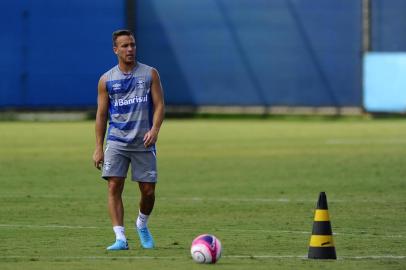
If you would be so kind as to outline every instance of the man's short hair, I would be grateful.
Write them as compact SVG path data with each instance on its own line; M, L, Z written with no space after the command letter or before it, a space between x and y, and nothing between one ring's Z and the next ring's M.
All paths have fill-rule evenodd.
M135 38L133 32L131 30L123 29L121 30L117 30L113 32L112 37L113 45L115 48L116 44L116 41L119 36L131 36Z

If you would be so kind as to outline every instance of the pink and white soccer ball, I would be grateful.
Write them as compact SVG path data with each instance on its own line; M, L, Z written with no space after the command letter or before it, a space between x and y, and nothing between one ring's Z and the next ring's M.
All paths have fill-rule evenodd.
M220 259L221 255L222 248L221 243L214 235L206 234L202 234L204 235L200 235L193 240L191 247L191 254L194 261L198 263L202 263L211 264L216 263Z

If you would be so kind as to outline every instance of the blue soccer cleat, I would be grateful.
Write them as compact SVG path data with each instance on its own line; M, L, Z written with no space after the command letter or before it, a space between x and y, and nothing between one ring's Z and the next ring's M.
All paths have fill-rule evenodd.
M112 245L108 247L107 246L107 250L113 251L120 250L127 250L129 249L127 241L120 240L116 240L116 242Z
M146 227L142 229L137 228L137 231L140 239L141 245L144 249L150 249L154 248L154 241L152 236L147 227Z

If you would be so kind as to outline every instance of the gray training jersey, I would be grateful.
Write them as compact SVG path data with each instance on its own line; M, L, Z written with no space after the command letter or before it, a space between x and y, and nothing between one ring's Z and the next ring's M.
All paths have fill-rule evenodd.
M127 74L123 73L117 65L105 73L107 79L106 86L109 97L109 125L107 139L107 144L123 150L141 151L155 151L155 145L145 148L143 144L144 135L152 128L153 106L151 92L151 88L152 76L151 78L152 67L146 65L138 62L136 66L131 73Z

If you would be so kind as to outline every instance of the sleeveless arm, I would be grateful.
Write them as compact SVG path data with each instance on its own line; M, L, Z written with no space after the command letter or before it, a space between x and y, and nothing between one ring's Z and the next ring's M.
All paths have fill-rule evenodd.
M144 138L144 142L145 148L153 144L157 141L158 134L163 121L165 112L164 105L164 97L161 82L157 70L153 68L151 72L152 79L151 88L151 93L153 105L153 125L150 131L145 134Z
M93 159L95 167L99 169L104 159L103 147L106 130L107 124L108 110L109 98L106 87L106 77L102 76L99 81L98 86L98 99L97 104L98 102L96 117L95 130L96 140L96 144Z

